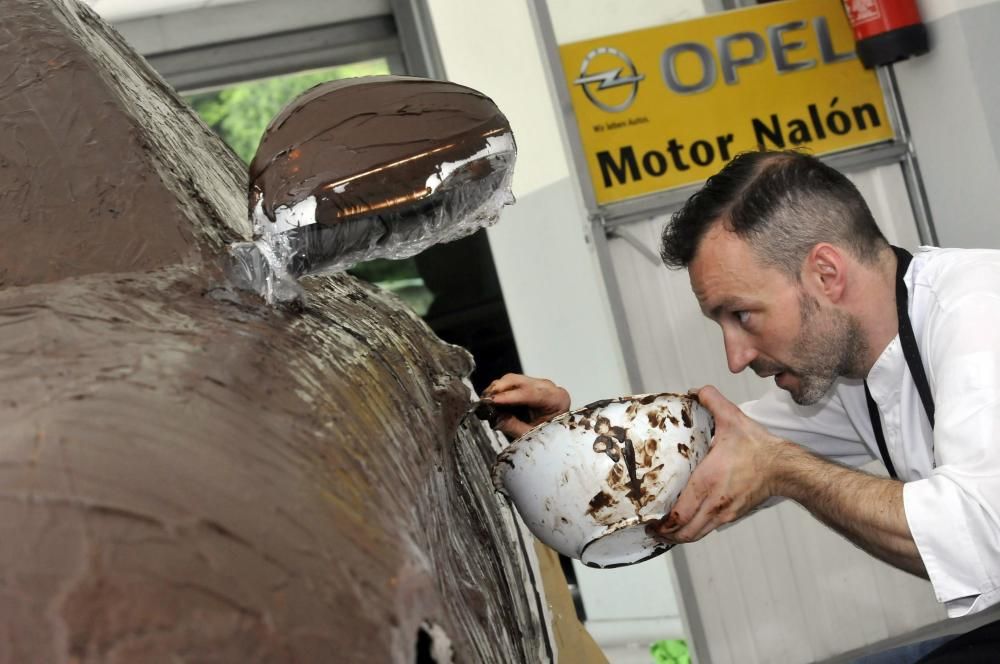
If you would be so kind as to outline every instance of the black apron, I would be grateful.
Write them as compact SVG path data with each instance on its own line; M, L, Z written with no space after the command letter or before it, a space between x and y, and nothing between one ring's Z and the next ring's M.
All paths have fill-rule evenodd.
M934 403L908 313L908 293L904 279L908 267L912 259L912 255L904 249L892 246L897 258L896 283L896 303L898 322L898 334L905 360L915 384L927 417L932 429L934 425ZM899 479L889 456L877 404L874 400L865 381L864 386L868 409L874 433L884 465L893 479Z

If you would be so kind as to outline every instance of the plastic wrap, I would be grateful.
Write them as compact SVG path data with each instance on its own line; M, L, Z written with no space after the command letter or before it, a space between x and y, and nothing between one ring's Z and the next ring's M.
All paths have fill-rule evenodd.
M434 244L459 239L497 221L503 206L514 202L510 186L517 149L508 123L488 98L467 88L450 83L402 77L374 77L324 85L300 97L272 122L251 167L251 212L255 241L231 246L231 279L239 286L257 292L271 302L292 300L302 293L295 280L303 276L343 270L363 261L379 258L399 259L411 256Z

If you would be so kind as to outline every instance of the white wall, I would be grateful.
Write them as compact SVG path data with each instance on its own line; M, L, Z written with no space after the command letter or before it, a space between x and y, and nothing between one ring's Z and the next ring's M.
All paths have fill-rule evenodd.
M591 0L548 0L547 4L557 44L563 44L695 18L706 14L702 0L631 0L627 3L618 4Z
M429 0L432 22L448 79L479 89L492 97L510 121L520 149L513 187L519 202L505 211L500 223L489 231L490 243L525 373L550 377L570 389L577 406L599 398L628 393L637 387L629 384L607 289L596 254L565 135L560 108L549 81L545 56L533 25L528 0L513 0L501 3L478 0ZM593 570L577 565L578 578L588 616L588 628L614 663L649 662L648 646L653 640L684 637L666 555L630 569ZM678 20L704 13L700 0L673 1L643 0L629 3L627 12L613 3L573 0L552 0L549 4L557 39L562 43Z
M952 14L994 2L996 0L918 0L917 4L920 11L922 20L926 23L930 23Z
M1000 56L1000 42L995 38L1000 21L1000 3L996 0L928 0L918 3L929 32L931 51L927 54L895 65L896 75L924 180L938 240L942 246L1000 248L1000 226L997 222L997 211L1000 207L1000 116L1000 81L995 66Z
M519 150L514 180L515 206L506 209L498 225L489 230L489 239L522 364L526 373L549 377L567 387L578 404L630 391L606 290L589 235L587 216L570 174L570 162L564 147L555 101L547 83L543 57L526 0L490 3L483 0L428 0L431 18L448 79L487 93L509 118Z

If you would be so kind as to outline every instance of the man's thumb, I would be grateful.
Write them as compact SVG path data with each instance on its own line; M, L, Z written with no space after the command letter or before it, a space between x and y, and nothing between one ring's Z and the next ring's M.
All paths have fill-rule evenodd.
M717 420L728 408L731 404L721 393L718 389L713 386L709 385L692 391L701 405L708 409Z

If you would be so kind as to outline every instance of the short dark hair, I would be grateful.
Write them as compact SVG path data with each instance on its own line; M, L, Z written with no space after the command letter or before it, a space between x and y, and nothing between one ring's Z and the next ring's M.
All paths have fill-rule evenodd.
M705 233L717 221L746 241L764 263L782 270L797 280L808 252L819 242L828 242L846 248L860 261L871 264L888 243L876 224L866 203L854 184L841 173L815 157L798 151L754 151L739 154L718 173L708 179L703 188L690 197L663 229L661 240L661 258L669 268L687 267L694 258Z

